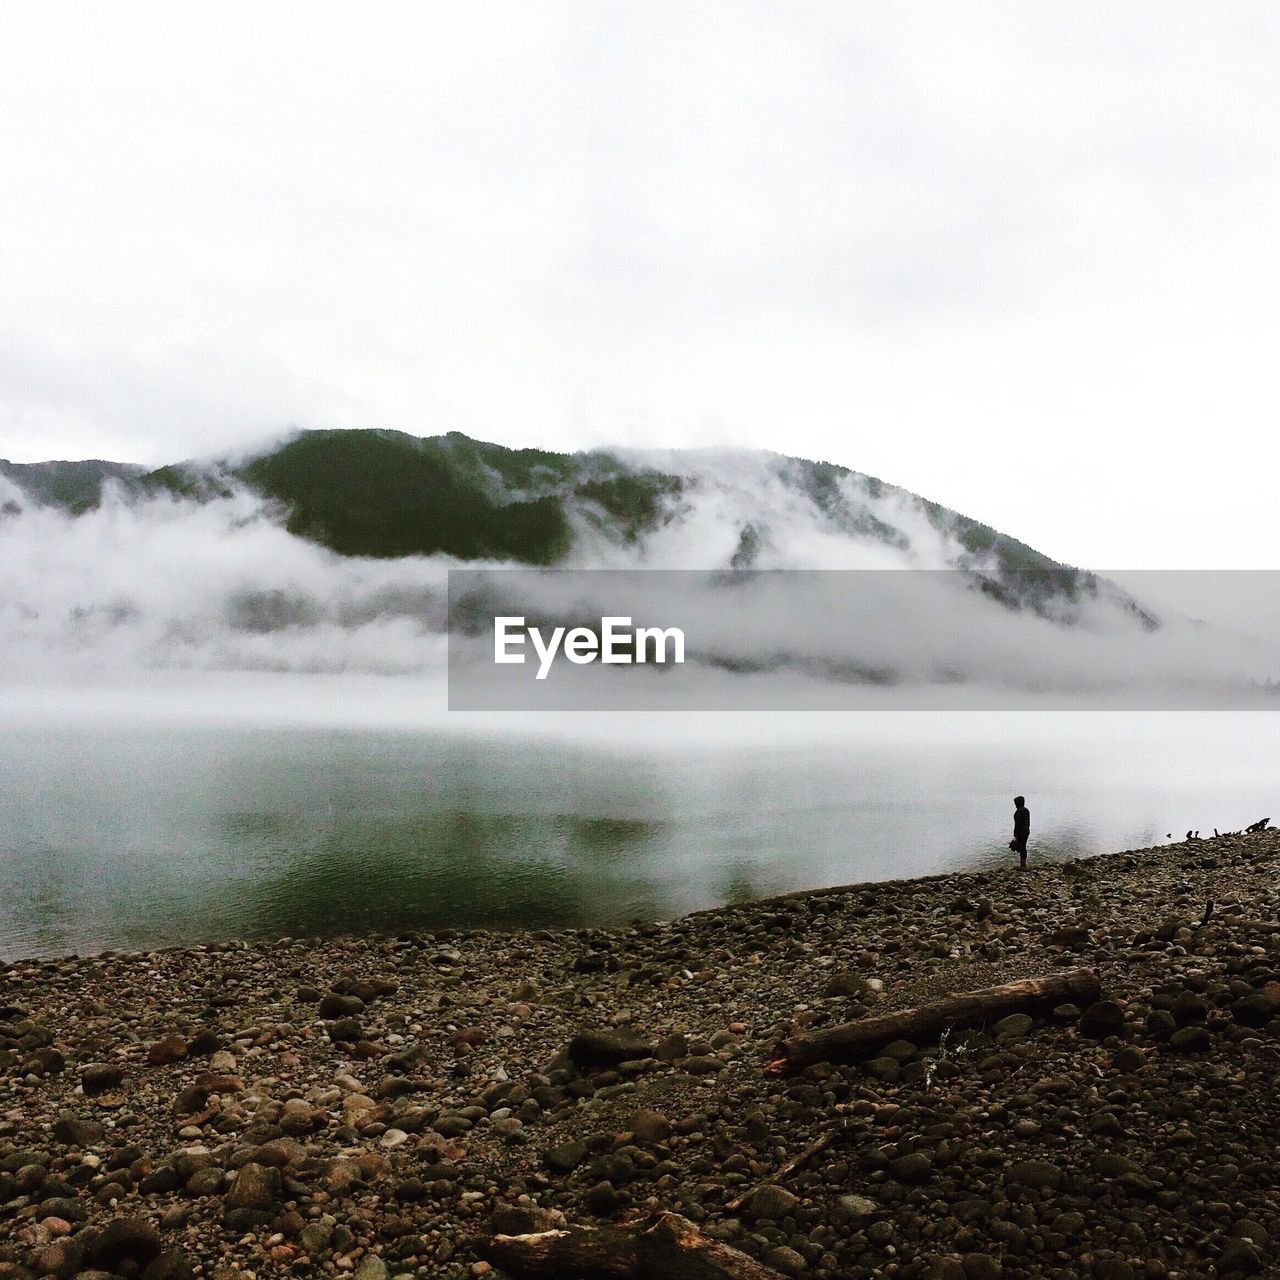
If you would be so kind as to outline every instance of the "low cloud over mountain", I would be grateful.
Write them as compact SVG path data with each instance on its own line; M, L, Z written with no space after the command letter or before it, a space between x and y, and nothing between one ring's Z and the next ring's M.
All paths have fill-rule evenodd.
M788 645L838 680L894 670L895 653L911 672L945 672L949 681L992 677L992 636L1052 653L1052 671L1094 676L1109 653L1123 679L1154 661L1163 671L1189 666L1210 679L1271 674L1241 667L1240 652L1206 642L1204 630L1157 611L1104 578L1057 563L1008 535L881 480L826 463L748 451L556 453L502 448L455 434L423 440L392 431L305 432L251 456L181 463L153 471L107 462L0 463L0 657L8 671L32 675L72 666L107 671L161 667L398 673L438 670L443 662L446 570L462 565L723 570L955 569L962 605L927 618L855 617L806 646L803 637L758 637L759 655L726 625L720 668L769 669Z

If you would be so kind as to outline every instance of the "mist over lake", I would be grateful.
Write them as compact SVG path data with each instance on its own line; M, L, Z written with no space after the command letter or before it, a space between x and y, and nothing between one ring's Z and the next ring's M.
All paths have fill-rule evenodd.
M1024 791L1032 808L1032 861L1148 846L1197 828L1206 836L1273 814L1280 721L1264 713L871 713L860 715L449 716L439 710L438 689L410 683L265 677L7 691L0 743L0 955L15 956L163 946L200 940L463 927L582 926L658 917L794 889L983 867L1007 861L1012 795Z
M1266 713L1059 712L1100 687L1112 707L1153 682L1243 686L1274 707L1274 575L1138 573L1121 582L1059 563L1010 535L873 476L829 463L752 450L554 452L376 430L297 432L254 453L143 469L114 462L4 464L0 486L0 955L18 956L236 939L470 927L588 926L659 917L795 889L981 867L1007 860L1013 794L1030 799L1033 860L1152 845L1190 830L1236 829L1271 813L1277 727ZM649 680L650 669L582 669L590 682L570 687L564 669L539 690L564 690L562 701L461 700L454 657L491 669L494 612L564 623L618 612L690 626L689 664ZM453 578L473 583L475 633L451 627ZM832 713L842 696L872 710Z

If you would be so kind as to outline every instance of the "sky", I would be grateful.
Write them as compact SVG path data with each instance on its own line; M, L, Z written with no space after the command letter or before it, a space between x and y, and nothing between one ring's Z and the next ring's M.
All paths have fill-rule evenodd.
M1280 256L1280 14L1271 4L1099 3L604 3L89 5L0 5L0 458L103 457L154 464L251 447L291 427L389 426L424 435L455 429L503 443L549 447L737 445L829 459L880 476L993 524L1061 559L1102 569L1280 567L1273 508Z

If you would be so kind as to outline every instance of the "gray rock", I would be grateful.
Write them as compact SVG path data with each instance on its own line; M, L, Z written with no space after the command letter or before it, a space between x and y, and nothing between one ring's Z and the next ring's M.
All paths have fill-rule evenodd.
M1035 1021L1028 1015L1020 1013L1015 1013L1002 1018L993 1025L992 1030L998 1037L1009 1039L1022 1039L1032 1030Z
M327 1030L330 1041L337 1043L356 1043L364 1037L361 1025L355 1018L346 1017L339 1019L328 1024Z
M327 1251L333 1236L335 1222L329 1218L322 1217L305 1225L299 1235L300 1243L310 1256L315 1257Z
M1043 1160L1027 1160L1017 1162L1010 1166L1005 1175L1006 1183L1016 1186L1057 1190L1062 1186L1063 1174L1058 1165Z
M893 1177L899 1181L910 1184L919 1184L927 1181L933 1176L934 1168L933 1163L929 1156L922 1152L911 1152L893 1159L890 1163L889 1170Z
M124 1071L122 1066L114 1064L92 1063L85 1066L81 1072L81 1085L85 1094L91 1096L107 1092L117 1087L122 1083Z
M665 1143L673 1133L670 1121L659 1112L646 1108L642 1108L632 1113L627 1122L627 1127L635 1136L637 1142L650 1145Z
M54 1136L60 1142L69 1146L84 1147L93 1146L102 1142L105 1132L103 1125L95 1121L81 1118L70 1112L64 1112L54 1124Z
M879 1207L876 1202L864 1196L853 1194L839 1196L836 1204L837 1216L843 1220L854 1221L868 1217L878 1212Z
M749 1202L751 1213L758 1219L780 1221L791 1214L799 1203L799 1198L787 1189L778 1185L765 1183L754 1192Z
M1168 1046L1170 1050L1181 1053L1200 1053L1209 1050L1212 1044L1212 1038L1206 1027L1198 1022L1180 1027L1169 1037Z
M229 1209L270 1210L280 1197L282 1186L280 1169L251 1162L241 1168L231 1189L224 1198L224 1204Z
M588 1152L588 1146L585 1140L573 1140L543 1151L543 1161L553 1173L566 1174L573 1172L585 1159Z
M807 1263L803 1255L788 1246L778 1246L771 1250L766 1257L767 1264L784 1275L793 1276L800 1275L808 1269Z
M195 1280L195 1273L193 1267L184 1254L177 1250L166 1250L151 1261L142 1273L141 1280Z
M578 1067L592 1067L613 1065L630 1060L654 1056L656 1048L653 1042L634 1030L628 1029L612 1030L588 1030L580 1032L572 1038L568 1046L569 1057Z
M161 1253L161 1238L157 1227L148 1219L132 1216L117 1219L108 1224L88 1249L87 1260L93 1265L117 1271L125 1264L131 1263L140 1268L149 1263Z
M1080 1032L1090 1039L1102 1040L1112 1035L1120 1034L1125 1028L1125 1015L1120 1005L1111 1000L1101 1000L1090 1006L1082 1015L1080 1021Z
M437 1118L432 1126L435 1131L445 1137L457 1137L473 1128L473 1123L470 1119L455 1112L446 1112Z
M366 1007L365 1002L355 995L344 995L331 992L320 1001L318 1012L320 1017L326 1019L339 1019L355 1017L363 1013Z

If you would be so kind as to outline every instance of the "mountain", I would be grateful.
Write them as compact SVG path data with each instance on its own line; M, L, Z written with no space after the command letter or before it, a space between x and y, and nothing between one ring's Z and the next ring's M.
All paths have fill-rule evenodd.
M543 565L735 569L908 567L962 569L986 593L1005 606L1058 614L1081 596L1097 596L1101 583L1094 575L1060 564L1007 534L884 481L831 463L759 451L667 451L597 450L570 454L493 445L456 433L426 439L387 429L308 431L248 458L176 463L153 471L111 462L0 464L0 470L30 503L83 515L114 493L128 503L159 495L200 503L248 491L292 534L348 557L390 558L441 555L461 560ZM1116 600L1144 626L1155 626L1154 619L1117 593Z
M52 505L76 513L97 505L101 499L105 482L114 480L128 485L140 479L147 471L144 467L98 460L60 461L19 464L0 459L0 475L9 478L32 501L40 505Z

